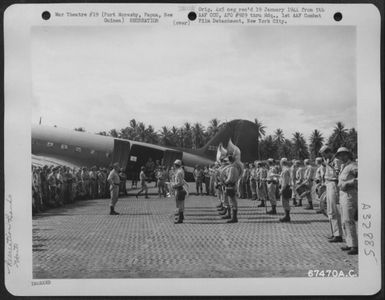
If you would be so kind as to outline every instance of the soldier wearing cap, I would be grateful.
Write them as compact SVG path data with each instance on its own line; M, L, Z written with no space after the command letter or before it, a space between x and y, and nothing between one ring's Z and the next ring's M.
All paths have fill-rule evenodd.
M230 165L223 170L224 180L223 180L225 187L225 198L229 199L229 202L231 214L231 219L226 222L229 223L237 223L238 221L237 215L238 211L238 203L236 198L237 190L237 183L241 176L243 169L239 168L236 164L235 157L234 159L233 153L229 153L226 159Z
M268 162L269 168L267 174L267 184L268 198L271 204L272 209L266 213L269 214L275 215L277 213L276 210L277 195L276 197L278 187L279 179L279 174L277 169L275 165L274 164L274 159L270 158L269 157Z
M341 220L344 234L346 241L346 246L341 248L342 250L346 251L350 255L354 255L358 254L358 240L356 224L358 213L358 199L357 195L358 183L357 179L358 173L358 166L353 160L353 155L346 147L342 147L337 150L336 157L342 161L341 171L338 177L338 184L340 200Z
M141 189L136 195L137 200L138 198L138 197L144 190L145 194L145 197L146 199L149 198L148 195L148 189L146 181L146 180L150 179L146 176L145 171L146 170L145 166L142 166L141 169L141 171L139 175L141 185Z
M184 185L184 171L182 167L182 163L181 160L177 159L174 163L175 173L172 183L171 182L172 187L175 191L175 198L177 211L177 217L174 223L177 224L183 223L184 217L184 204L185 200L186 192L183 187Z
M296 181L296 175L298 167L294 158L292 161L292 165L290 168L290 173L291 183L290 183L292 191L292 196L293 205L297 206L296 196L297 198L296 191L296 186L297 188Z
M291 179L290 176L290 172L287 159L286 158L282 158L280 162L280 163L282 170L280 176L280 192L282 204L285 213L284 217L279 219L280 222L290 222L290 205L289 201L291 193L290 188Z
M327 213L331 227L332 235L329 240L329 242L342 242L342 232L341 217L338 208L339 203L338 178L340 167L339 161L335 159L333 154L330 148L326 145L320 149L320 153L324 160L325 168L325 172L324 177L326 189Z
M258 171L257 167L258 161L255 161L251 169L250 170L250 185L252 197L252 200L257 200L257 183Z
M119 213L115 211L115 206L118 200L119 194L119 190L120 180L118 172L119 170L119 164L114 162L113 167L113 168L110 172L108 177L107 180L110 185L110 195L111 199L110 206L110 215L119 215Z
M303 183L307 185L308 190L305 196L307 198L308 204L305 208L305 209L309 210L313 209L313 204L311 192L312 192L313 184L314 171L309 159L305 159L304 162L305 168L304 175L304 179Z
M319 214L322 213L326 215L326 193L324 192L326 189L324 182L325 166L323 165L323 161L322 157L317 157L315 161L317 167L314 178L314 181L316 185L315 190L317 195L320 202L320 208L315 212Z
M267 170L263 161L259 161L257 165L258 166L257 179L257 191L258 199L262 202L256 207L265 207L266 205L265 200L266 202L267 194L267 187L266 183L267 179Z
M296 160L295 163L297 170L296 169L295 179L295 183L297 189L304 181L304 176L305 170L303 166L302 167L302 163L300 160ZM297 204L294 205L298 207L302 206L302 196L301 198L296 191L296 196L297 196L299 200Z

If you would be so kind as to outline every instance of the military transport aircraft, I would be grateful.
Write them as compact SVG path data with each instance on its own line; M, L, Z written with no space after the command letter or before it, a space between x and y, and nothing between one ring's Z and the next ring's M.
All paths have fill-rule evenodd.
M213 138L202 148L194 150L176 148L123 139L54 127L39 125L32 125L32 163L39 165L45 164L64 165L72 167L93 166L108 167L117 161L125 171L128 178L137 177L140 171L140 167L145 165L148 159L163 161L164 165L171 166L175 159L182 159L189 179L193 170L196 165L206 166L214 163L218 145L222 143L225 147L230 139L240 148L242 161L254 161L258 154L258 128L253 122L246 120L234 120L224 124Z

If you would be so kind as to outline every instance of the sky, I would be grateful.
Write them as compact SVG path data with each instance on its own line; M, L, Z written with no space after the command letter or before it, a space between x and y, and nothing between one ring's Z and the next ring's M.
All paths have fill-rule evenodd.
M266 127L267 134L271 134L278 128L282 128L286 137L298 130L308 137L313 129L319 129L327 136L337 121L342 121L347 128L356 127L356 76L355 67L356 35L354 26L268 26L222 25L177 27L142 25L127 26L79 27L34 27L31 32L32 102L32 123L38 123L41 116L43 124L67 128L84 127L89 133L126 127L133 118L159 130L162 126L179 126L186 122L201 122L205 127L213 117L225 122L236 119L260 120Z

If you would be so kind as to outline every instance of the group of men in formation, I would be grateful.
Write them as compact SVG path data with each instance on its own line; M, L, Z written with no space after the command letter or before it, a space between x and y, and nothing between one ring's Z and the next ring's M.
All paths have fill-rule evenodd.
M330 243L341 243L345 237L346 245L340 248L351 255L358 254L358 241L356 225L358 217L358 200L357 196L358 178L358 170L357 161L353 161L353 154L346 148L341 146L335 154L327 145L320 149L320 157L315 158L315 168L309 159L289 161L282 157L279 162L272 159L250 163L241 163L240 149L229 140L227 149L219 145L215 164L204 168L197 166L193 173L196 184L196 193L203 195L203 182L206 186L206 195L214 195L218 197L219 203L217 207L220 216L229 223L238 223L238 198L245 199L260 200L258 207L265 207L269 201L272 208L265 213L272 215L277 215L277 201L281 201L285 216L279 219L280 222L290 222L291 206L302 206L303 199L308 200L305 209L312 210L314 194L321 205L317 211L328 216L331 230ZM93 199L110 197L110 215L119 215L114 209L120 193L126 194L126 175L116 162L110 170L94 167L90 168L72 169L64 166L58 167L32 167L33 211L41 211L48 207L57 207L67 203L71 203L78 199ZM184 204L188 190L182 161L178 159L170 168L150 162L141 167L139 177L141 188L136 197L143 193L148 198L147 182L155 181L159 196L169 197L174 194L177 209L175 223L184 223Z
M215 165L216 177L215 185L219 202L217 208L223 219L228 219L228 223L237 223L238 208L237 197L244 198L258 199L262 202L257 207L265 207L267 202L271 202L271 209L265 213L272 215L277 214L277 201L281 201L284 212L284 216L278 220L282 222L291 222L290 214L291 206L303 206L302 200L307 199L307 205L304 209L313 210L313 195L315 194L321 204L316 213L323 213L328 216L331 230L330 243L341 243L345 237L346 245L340 248L350 255L358 254L358 241L356 225L358 218L358 199L357 195L358 183L358 170L357 161L353 161L353 154L345 147L340 148L334 154L329 146L323 146L320 150L320 157L315 158L316 168L313 167L310 160L306 159L302 162L298 160L289 161L282 157L279 163L270 158L265 162L258 161L253 164L242 164L237 158L239 150L230 144L230 149L225 149L220 145L218 149L217 160Z
M67 203L72 203L78 200L83 200L105 198L109 198L110 196L108 177L109 171L105 168L99 168L95 166L91 168L70 168L66 166L56 166L50 165L38 166L32 165L32 209L33 213L41 212L49 208L59 207ZM119 174L120 182L119 190L121 194L127 194L126 187L126 183L127 177L121 168Z

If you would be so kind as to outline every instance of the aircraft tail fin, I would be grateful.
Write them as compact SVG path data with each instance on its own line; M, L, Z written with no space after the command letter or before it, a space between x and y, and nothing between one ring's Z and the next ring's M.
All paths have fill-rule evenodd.
M242 162L250 162L256 160L258 156L258 129L256 125L252 122L247 120L234 120L224 124L220 129L216 135L210 139L206 145L201 148L197 150L200 154L205 156L213 160L217 159L216 158L217 150L218 146L222 143L226 148L230 140L237 146L238 146L242 154Z

